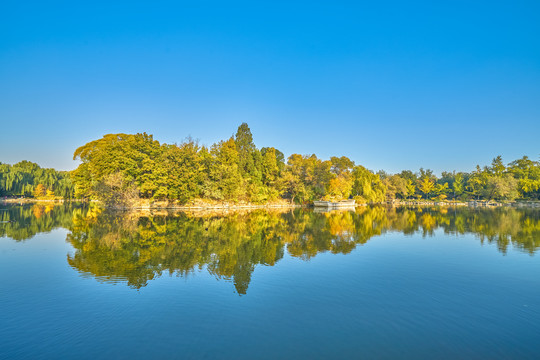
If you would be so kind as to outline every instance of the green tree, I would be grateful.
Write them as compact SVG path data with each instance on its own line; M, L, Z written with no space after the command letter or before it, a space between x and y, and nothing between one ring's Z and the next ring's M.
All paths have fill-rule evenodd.
M76 149L73 160L78 159L82 162L77 169L73 171L73 179L77 195L95 197L94 191L96 184L108 175L119 172L127 182L135 184L142 196L148 198L155 197L162 197L166 194L165 183L167 169L155 162L159 158L162 150L158 141L153 140L152 136L144 133L135 135L123 134L107 134L101 139L90 142Z
M200 196L202 191L203 186L205 166L200 157L200 149L198 145L194 140L189 138L184 142L179 145L163 145L163 150L160 161L160 166L167 170L166 175L166 197L170 199L177 199L182 203L186 203Z
M252 134L249 127L246 123L242 123L238 128L234 140L238 154L238 166L240 173L246 184L246 195L249 200L255 202L262 202L268 199L268 190L263 184L263 158L260 152L254 144Z
M520 159L518 159L510 163L507 170L518 180L518 189L522 198L536 199L540 198L540 162L530 160L526 155Z
M449 191L448 183L446 182L442 184L441 183L437 183L435 186L435 190L434 191L440 200L444 200L447 198L447 194Z
M386 188L378 175L359 165L358 165L353 168L352 175L353 183L352 190L352 194L358 202L368 202L366 203L380 202L384 201L386 196Z
M514 178L511 174L507 174L500 176L496 176L488 178L485 190L485 198L489 200L493 199L500 200L513 200L519 196L518 189L518 180Z
M505 173L506 169L506 168L502 160L502 158L500 155L498 156L492 160L491 168L489 169L491 173L495 176L500 177Z
M454 197L455 198L463 194L464 190L464 178L462 174L461 173L457 173L454 178L454 180L452 186Z
M261 148L262 162L262 182L268 194L267 196L268 200L276 200L281 196L284 190L284 183L282 180L282 173L285 166L283 153L273 147Z
M210 151L213 157L213 162L210 171L210 181L216 182L218 190L216 200L222 199L230 201L246 200L246 195L244 183L238 164L239 160L239 156L234 139L232 137L226 141L222 141L217 144L213 145Z

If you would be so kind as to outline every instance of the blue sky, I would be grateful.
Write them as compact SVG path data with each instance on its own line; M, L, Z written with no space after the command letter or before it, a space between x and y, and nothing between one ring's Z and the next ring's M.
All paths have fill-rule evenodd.
M25 158L46 167L68 170L78 166L71 158L76 147L108 133L148 132L161 142L179 142L189 135L208 145L231 136L242 121L250 125L257 147L274 146L286 153L316 154L323 158L342 154L373 170L384 169L391 172L422 167L436 170L472 170L476 164L486 165L498 154L507 162L526 155L538 161L540 149L540 1L463 1L297 2L293 1L99 2L26 2L4 1L0 6L0 162L14 163Z

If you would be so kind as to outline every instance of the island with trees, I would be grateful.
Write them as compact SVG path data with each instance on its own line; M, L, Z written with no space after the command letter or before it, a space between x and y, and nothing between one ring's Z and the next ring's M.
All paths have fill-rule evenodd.
M190 137L178 144L161 143L148 134L107 134L76 149L73 157L81 162L75 170L68 172L45 169L27 160L13 165L0 163L0 197L27 197L39 199L96 199L111 207L125 207L134 206L142 201L167 201L174 204L187 205L198 203L217 204L221 203L236 204L308 204L320 199L331 200L356 199L357 203L379 203L388 201L413 199L417 200L456 201L481 200L512 201L517 199L537 201L540 197L540 163L525 156L505 165L500 155L494 158L491 164L468 172L444 171L439 178L431 170L422 168L417 172L405 170L395 174L371 171L344 156L322 160L314 154L308 155L293 154L286 159L282 152L272 147L257 148L248 125L244 123L238 127L236 134L209 147L200 145Z

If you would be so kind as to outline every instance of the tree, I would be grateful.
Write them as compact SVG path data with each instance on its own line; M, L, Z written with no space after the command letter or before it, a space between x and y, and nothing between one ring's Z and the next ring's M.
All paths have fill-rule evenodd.
M514 178L511 174L506 174L502 176L497 176L488 178L484 195L488 200L494 199L499 200L513 200L519 196L518 189L518 180Z
M272 147L261 149L262 161L262 182L268 193L268 200L275 200L284 192L282 177L282 172L285 166L283 153Z
M153 140L153 136L145 133L132 135L126 134L109 134L100 139L90 142L76 149L73 160L80 159L82 163L73 172L73 177L77 194L91 197L96 195L94 191L96 184L107 176L117 172L121 173L125 181L135 184L142 196L148 198L155 197L163 197L166 193L165 175L167 171L158 161L162 150L158 141Z
M238 163L241 174L249 177L249 176L253 175L256 171L253 154L256 150L256 146L253 142L253 137L249 127L247 123L242 123L238 128L234 140L238 154Z
M540 198L540 162L530 160L526 155L520 159L514 161L509 164L508 170L518 181L518 187L521 197L526 198L536 199Z
M351 194L360 202L366 202L371 203L384 201L386 196L386 189L379 176L370 171L362 166L358 165L353 168L352 174L353 184Z
M246 192L245 191L244 181L241 175L238 164L239 162L239 154L234 140L232 137L226 141L222 141L217 144L213 145L210 151L213 157L213 162L210 169L210 175L209 179L216 182L218 193L217 200L222 199L232 201L244 200Z
M403 178L400 175L396 174L390 176L386 176L383 181L387 189L386 193L387 199L392 200L396 198L405 199L409 196L408 180ZM414 193L414 188L411 192Z
M254 202L261 202L267 200L268 196L268 189L264 187L263 182L262 165L263 159L261 154L253 142L253 137L248 125L246 123L242 123L238 128L234 140L238 154L238 166L241 176L245 181L247 198Z
M296 201L302 203L307 199L308 195L304 184L301 180L299 176L289 169L285 171L282 179L284 191L283 195L287 198L290 199L291 203L295 203Z
M160 162L165 169L167 169L166 176L166 197L170 199L177 199L184 204L192 200L201 195L205 167L202 161L199 153L200 149L197 143L193 139L189 138L179 145L168 145L164 144Z
M462 174L461 173L457 173L454 178L454 180L452 186L454 197L455 199L458 195L459 197L464 191L464 179Z
M46 189L44 185L42 184L38 184L35 189L34 192L34 197L39 198L37 197L42 197L46 195Z
M448 184L446 181L443 185L439 183L435 185L435 192L438 197L440 200L444 200L447 198L447 194L449 190Z
M435 184L433 180L427 176L425 176L419 180L418 186L419 190L423 193L426 198L427 199L428 199L435 186Z
M284 181L286 189L286 193L291 200L292 201L297 200L301 202L313 200L315 197L314 193L315 173L315 166L318 160L314 155L310 156L304 156L297 154L293 154L288 158L286 170L284 173Z
M97 197L107 208L125 208L134 205L138 199L139 191L135 185L126 181L121 173L117 172L112 174L107 175L99 181L97 183L94 190Z
M354 166L354 162L345 156L339 157L335 157L335 156L330 158L331 166L331 172L338 176L344 174L348 174L353 170Z
M492 160L492 164L490 169L489 167L490 173L498 177L501 177L507 169L503 163L502 158L500 155L498 156Z
M476 169L469 177L465 188L471 196L476 197L478 200L481 195L486 184L487 180L486 173L482 171L479 165L477 165Z
M328 186L328 190L327 195L329 199L335 200L339 200L346 199L350 196L352 189L353 184L352 180L350 176L338 176L332 179L331 179Z

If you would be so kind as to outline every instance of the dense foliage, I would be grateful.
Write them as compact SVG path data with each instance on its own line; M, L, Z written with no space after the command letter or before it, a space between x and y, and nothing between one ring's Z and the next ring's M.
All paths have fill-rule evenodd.
M315 155L292 154L286 161L282 152L272 147L256 148L249 126L244 123L238 129L235 135L208 148L188 139L180 144L161 144L145 133L141 134L108 134L75 150L74 158L83 161L73 173L76 197L113 198L109 184L113 183L120 194L127 193L133 194L133 188L143 198L178 200L182 204L198 199L220 201L261 203L283 199L298 203L304 203L319 199L336 200L354 198L363 204L395 199L456 199L460 200L477 199L495 200L538 199L540 194L540 164L525 157L505 166L500 157L495 158L491 166L476 169L473 173L444 172L438 179L431 170L422 169L417 173L408 170L392 175L381 172L376 174L344 156L321 160Z
M53 169L42 168L37 164L27 161L22 161L13 165L5 164L0 163L0 196L20 197L52 198L56 197L71 198L73 194L74 187L72 183L68 172L57 171Z
M540 196L540 163L532 160L525 156L504 166L501 156L497 156L492 162L491 166L486 166L482 168L478 165L472 173L460 172L443 172L441 177L437 178L431 170L420 169L420 173L413 173L409 171L403 171L399 174L391 175L379 171L387 190L387 197L403 199L418 198L443 200L447 199L468 200L497 200L502 201L520 199L538 200Z
M254 203L258 204L282 200L298 203L308 203L318 199L335 200L354 198L360 203L373 203L403 199L452 200L488 200L509 201L517 199L539 200L540 196L540 163L525 156L506 165L498 155L490 166L478 167L472 172L443 172L439 178L430 170L421 169L417 172L405 170L398 174L374 173L344 156L323 160L314 155L291 154L286 160L283 153L272 147L256 148L248 125L243 123L234 135L209 147L201 146L190 138L179 144L161 144L149 134L109 134L75 149L74 158L82 162L71 174L42 168L31 162L23 161L14 165L0 164L0 196L53 197L99 199L108 207L128 207L139 198L175 200L185 205L197 200Z

